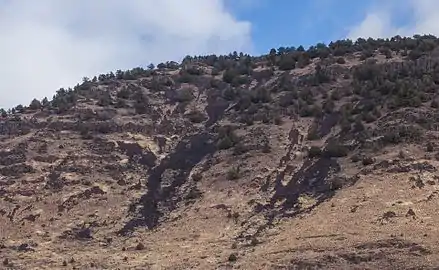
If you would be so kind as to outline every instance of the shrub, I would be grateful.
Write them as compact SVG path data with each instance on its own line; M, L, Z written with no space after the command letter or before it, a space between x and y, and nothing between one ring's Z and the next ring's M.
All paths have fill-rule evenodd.
M221 150L229 149L235 145L239 142L239 138L234 132L231 127L227 126L222 126L224 127L220 127L220 129L218 133L218 138L217 147Z
M15 108L15 111L18 113L23 113L25 111L25 107L24 106L20 104L21 105L17 105Z
M296 64L296 61L290 57L283 57L279 62L279 69L285 71L294 69Z
M269 91L264 87L259 87L251 92L251 99L253 103L266 103L271 101L271 97Z
M423 52L418 49L415 49L411 51L410 52L408 55L409 59L413 60L417 60L418 59L422 56L423 56Z
M308 140L316 140L320 138L319 131L319 127L317 123L315 121L311 126L308 132L307 137Z
M394 128L390 130L385 134L384 135L382 139L385 143L393 144L397 144L404 141L416 141L422 138L422 130L414 126L400 126Z
M227 173L227 179L230 180L236 180L240 178L240 171L239 167L233 167L229 169Z
M232 69L227 69L229 70L224 71L223 76L223 81L227 83L232 83L234 81L235 77L239 76L238 75L236 71Z
M434 144L432 142L428 142L426 147L426 151L429 152L433 152L434 150Z
M265 69L257 72L253 72L251 77L259 82L263 80L267 80L271 78L274 74L273 70L271 69Z
M360 58L361 61L365 60L373 56L373 52L370 50L364 50L361 55Z
M123 99L118 98L116 101L115 107L118 108L123 108L127 107L126 101Z
M216 68L213 68L211 71L211 75L214 76L216 76L220 74L220 70Z
M191 83L193 80L193 75L192 75L185 71L182 71L180 74L179 78L178 76L178 81L181 83Z
M376 121L377 119L374 115L368 112L362 114L362 119L367 123L371 123Z
M337 58L336 62L339 64L345 64L346 62L344 58L342 57L338 57L340 58Z
M188 119L193 123L200 123L207 119L206 118L205 114L200 111L196 110L194 110L187 114Z
M93 139L93 136L90 130L88 130L90 129L84 126L81 126L80 131L81 138L85 140L89 140Z
M188 67L187 66L186 71L188 74L196 76L203 75L203 69L194 65Z
M233 154L236 155L241 155L249 151L249 147L242 143L238 143L234 148Z
M109 106L111 103L111 97L109 93L108 92L105 92L101 93L98 99L97 105L100 106L104 106L102 107Z
M271 147L269 142L267 141L263 143L262 148L262 152L265 153L270 153L271 151Z
M371 165L371 164L375 163L375 159L372 157L364 157L362 161L362 164L365 166Z
M29 106L30 109L33 110L37 110L43 107L42 106L42 105L40 101L36 99L33 99Z
M192 175L192 177L193 181L198 182L202 180L202 174L200 173L196 173Z
M229 262L233 262L237 261L237 255L235 253L231 253L233 254L230 254L228 260Z
M252 126L254 123L254 115L252 114L245 113L241 115L239 119L240 122L249 126Z
M230 148L234 146L234 143L232 139L228 136L225 136L227 137L221 138L218 142L217 147L221 150L225 150Z
M188 102L193 100L194 99L193 90L190 88L183 88L176 91L175 100L179 102Z
M275 115L273 119L275 125L281 125L283 124L283 120L281 116L279 115Z
M309 158L313 158L320 157L322 154L322 152L320 148L316 146L311 146L309 150L308 151L308 156Z
M345 146L341 144L334 142L332 142L328 144L324 150L323 155L326 157L330 158L334 157L336 158L343 157L347 156L348 152L348 148Z
M130 91L126 88L123 88L117 93L117 97L123 99L129 99L130 95Z
M355 155L352 155L351 160L352 162L356 163L362 160L361 155L357 154L353 154Z
M232 85L236 87L242 85L249 84L251 81L251 77L244 75L239 75L235 77L234 78L231 83Z
M346 181L347 180L343 177L335 177L330 180L329 185L330 190L334 191L343 188L344 185Z

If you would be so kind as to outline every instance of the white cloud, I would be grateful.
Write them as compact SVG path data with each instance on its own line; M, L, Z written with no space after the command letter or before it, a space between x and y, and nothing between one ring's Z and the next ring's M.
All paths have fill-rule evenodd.
M368 37L388 37L396 35L409 36L416 34L431 34L439 36L439 1L435 0L406 0L390 1L384 2L389 5L378 7L367 14L362 22L351 28L347 38L355 39L359 37L367 38ZM399 19L399 21L406 21L405 25L399 26L392 23L392 19ZM401 18L407 14L401 14L404 8L411 17ZM383 5L383 0L379 2Z
M375 37L373 38L389 36L393 32L394 34L395 30L391 25L389 17L384 13L369 13L366 17L360 24L352 28L349 33L348 37L355 40L360 37Z
M102 1L68 0L61 1L53 0L16 0L0 0L0 60L0 72L1 76L0 87L0 107L10 107L20 103L26 104L34 97L41 98L45 96L51 97L58 88L72 86L85 76L91 76L119 69L126 69L169 60L179 60L187 54L227 53L234 50L247 52L251 50L250 22L236 20L225 7L224 0L110 0Z

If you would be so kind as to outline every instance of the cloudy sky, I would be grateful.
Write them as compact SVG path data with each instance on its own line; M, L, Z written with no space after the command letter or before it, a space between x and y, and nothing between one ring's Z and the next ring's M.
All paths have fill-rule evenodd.
M58 88L73 86L85 76L89 77L118 69L126 69L167 60L179 60L187 54L227 53L235 50L255 54L266 53L271 47L308 45L344 38L371 37L386 37L396 35L412 35L416 33L428 33L439 35L439 0L365 0L361 1L343 0L144 0L113 0L97 1L75 0L0 0L0 107L10 107L21 103L27 105L32 98L51 97Z

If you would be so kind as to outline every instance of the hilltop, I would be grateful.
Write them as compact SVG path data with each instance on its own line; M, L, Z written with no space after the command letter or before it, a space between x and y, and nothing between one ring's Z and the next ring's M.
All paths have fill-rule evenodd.
M32 100L29 105L1 111L0 128L0 254L2 266L8 269L259 269L431 269L439 265L437 224L439 217L436 210L439 179L439 135L437 125L439 117L439 39L429 35L409 38L341 40L308 48L282 47L257 57L235 52L228 55L188 56L181 63L171 62L86 78L72 89L59 89L52 99Z

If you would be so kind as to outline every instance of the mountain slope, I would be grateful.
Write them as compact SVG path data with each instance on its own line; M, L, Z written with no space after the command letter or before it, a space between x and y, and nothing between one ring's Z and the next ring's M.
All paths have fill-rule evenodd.
M33 100L29 106L19 106L8 112L2 111L0 166L0 251L4 267L14 269L58 269L64 267L82 269L309 269L375 269L432 268L438 265L435 209L438 179L437 168L439 63L438 39L432 36L416 36L412 38L395 37L388 40L344 40L325 45L319 44L310 48L280 48L258 58L236 53L225 56L186 57L182 63L169 62L147 70L139 68L87 78L73 89L60 89L51 101Z

